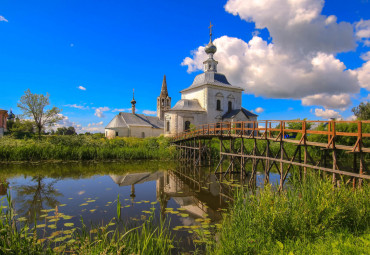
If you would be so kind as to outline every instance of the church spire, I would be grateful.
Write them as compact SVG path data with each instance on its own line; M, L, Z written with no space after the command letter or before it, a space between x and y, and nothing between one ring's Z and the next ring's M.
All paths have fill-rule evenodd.
M135 106L136 102L134 98L134 88L133 90L133 98L131 102L132 106L132 113L135 114Z
M167 85L166 79L166 75L164 75L162 84L160 96L157 99L157 115L160 120L164 120L164 112L169 110L171 107L171 97L168 96Z
M161 92L160 96L163 97L167 97L168 95L167 86L166 79L166 75L164 75L162 85Z
M205 52L208 54L208 58L207 60L203 62L204 66L204 71L207 72L217 72L217 66L218 62L213 59L213 55L216 53L217 49L212 40L212 28L213 26L211 22L209 27L210 31L210 40L208 44L205 48Z

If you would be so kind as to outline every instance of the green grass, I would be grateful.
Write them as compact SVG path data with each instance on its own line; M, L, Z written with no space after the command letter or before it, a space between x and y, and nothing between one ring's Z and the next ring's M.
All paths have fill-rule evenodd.
M146 220L141 224L137 226L128 227L120 220L121 210L118 196L117 209L117 217L113 219L106 225L87 228L82 219L82 227L56 231L47 237L42 237L38 236L37 231L38 227L36 223L32 226L25 222L18 219L13 209L12 201L9 195L7 196L9 208L5 211L0 206L0 254L159 254L170 254L173 244L173 238L170 234L166 225L162 221L156 228L154 225L154 210ZM56 212L56 219L58 213Z
M42 140L34 139L17 139L6 137L0 140L0 161L6 162L19 161L65 160L119 160L154 159L171 159L175 157L176 151L174 147L170 146L169 139L164 137L146 138L119 138L108 140L108 139L91 136L45 136Z
M217 234L217 242L213 239L206 238L207 254L370 254L370 188L366 183L362 189L353 190L349 187L343 187L334 188L329 180L324 180L318 177L309 176L304 184L293 180L290 188L279 194L273 187L268 186L253 193L249 191L241 191L236 195L236 199L230 213L226 214Z

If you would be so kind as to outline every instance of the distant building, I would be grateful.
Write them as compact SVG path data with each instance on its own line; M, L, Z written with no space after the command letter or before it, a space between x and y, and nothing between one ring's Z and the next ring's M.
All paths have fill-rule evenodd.
M208 59L203 62L204 66L204 72L196 76L191 86L181 91L181 100L176 103L174 107L165 112L165 136L172 136L190 129L190 124L196 125L222 122L253 121L257 121L257 115L242 107L242 93L243 89L239 87L231 85L228 81L225 75L217 72L217 61L212 58L217 50L216 46L212 43L212 32L211 30L209 44L205 47L205 51L208 55Z
M0 138L3 137L5 131L6 132L7 130L7 123L8 111L6 110L0 109Z
M132 106L132 113L121 112L115 116L109 124L105 128L105 137L109 138L122 137L137 137L141 138L150 137L154 137L163 134L164 130L164 125L163 118L161 121L160 116L164 116L164 111L170 107L171 99L168 95L165 75L164 77L161 94L158 98L157 111L158 117L153 116L149 116L142 114L137 114L135 111L136 100L135 102L134 95L131 102Z

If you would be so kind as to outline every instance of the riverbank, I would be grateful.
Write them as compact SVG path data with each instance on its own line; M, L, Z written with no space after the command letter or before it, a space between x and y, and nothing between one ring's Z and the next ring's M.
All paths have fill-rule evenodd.
M119 138L108 140L109 139L85 135L77 135L73 136L44 136L41 140L35 139L17 139L6 137L0 139L0 162L41 161L46 161L59 160L64 161L109 160L141 160L145 159L150 160L156 159L160 160L165 159L173 159L176 154L176 150L170 144L170 140L164 137L142 138Z
M289 183L290 187L280 194L270 185L255 192L241 191L236 195L235 202L229 214L224 214L224 219L216 234L217 238L212 237L203 239L207 244L207 254L370 254L370 186L366 183L362 188L354 190L350 187L344 186L334 188L329 178L324 180L316 175L310 175L303 184L292 177Z

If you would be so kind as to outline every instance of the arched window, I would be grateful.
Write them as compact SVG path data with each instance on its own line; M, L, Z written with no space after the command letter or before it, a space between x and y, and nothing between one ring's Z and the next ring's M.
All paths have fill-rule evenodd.
M184 129L185 131L189 131L190 129L190 121L185 121L185 125Z
M117 130L116 132L116 136L119 136L119 134Z
M228 112L231 112L232 110L232 103L230 100L228 103Z
M163 107L165 102L163 98L162 100L162 105Z
M166 129L168 133L170 130L170 123L171 122L167 121L167 124Z
M219 110L220 112L221 108L221 100L217 99L217 106L216 110Z
M143 137L141 138L145 138L145 132L142 132L141 136Z

